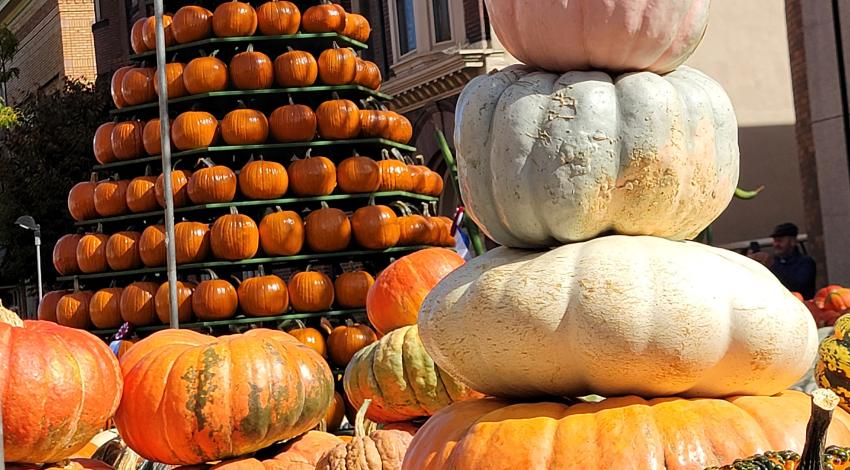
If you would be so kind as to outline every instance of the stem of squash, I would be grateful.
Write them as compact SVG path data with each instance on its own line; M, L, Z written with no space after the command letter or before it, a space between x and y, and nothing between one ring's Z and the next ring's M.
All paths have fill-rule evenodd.
M805 446L801 455L801 460L798 470L823 470L823 457L826 446L827 432L832 419L833 412L839 401L838 396L830 390L822 388L814 391L812 395L812 409L810 418L807 426Z
M356 414L354 426L355 426L355 437L366 437L365 428L365 416L370 405L372 401L371 399L366 399Z

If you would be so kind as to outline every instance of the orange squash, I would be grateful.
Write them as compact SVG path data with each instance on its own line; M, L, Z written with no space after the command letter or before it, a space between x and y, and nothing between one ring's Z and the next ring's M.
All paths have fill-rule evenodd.
M52 258L54 267L59 274L63 276L73 275L79 273L79 267L77 263L76 254L77 246L83 235L75 234L68 234L59 238L54 247Z
M281 451L272 459L263 461L266 470L314 470L321 457L327 452L336 447L339 443L343 442L340 438L329 433L314 430L306 433L288 442ZM332 401L329 409L335 407ZM335 397L339 395L334 393Z
M263 250L268 256L292 256L301 252L305 238L303 221L297 213L292 211L284 211L278 206L275 211L263 217L259 225L260 242Z
M359 208L355 211L351 219L352 230L355 239L360 246L368 249L381 250L393 247L399 242L400 233L397 216L390 207L382 205L375 205L373 200L370 205Z
M128 209L126 199L126 192L130 182L123 180L106 180L97 184L94 193L94 202L97 213L103 217L111 217L127 213Z
M156 50L156 18L153 16L147 18L143 24L142 33L142 38L147 50ZM164 14L162 18L165 46L169 47L175 43L175 39L172 26L173 20L170 15Z
M189 182L192 176L192 171L180 170L174 169L171 173L173 202L175 208L186 206L189 201L188 188ZM164 175L162 174L157 177L155 188L155 193L157 201L160 207L165 208L165 200Z
M377 162L370 158L360 156L355 153L355 155L344 160L337 166L337 179L340 189L346 193L372 193L378 191L381 185L381 169Z
M245 145L262 144L268 139L269 133L269 125L268 120L263 113L255 110L247 109L236 109L228 113L223 119L221 123L221 131L222 139L229 145Z
M154 86L155 75L154 68L140 68L136 67L127 71L122 78L121 88L122 96L128 106L138 105L156 101L156 94Z
M74 220L79 221L94 219L98 216L94 203L94 192L97 185L96 179L96 175L92 175L92 180L88 182L81 182L72 187L69 193L68 200L68 206L69 212Z
M188 93L193 95L225 90L229 82L228 68L224 62L213 56L206 56L193 59L185 66L183 74L184 86Z
M346 12L346 24L342 34L346 36L362 43L366 43L370 37L371 31L371 27L368 20L364 16L354 13L350 13Z
M409 120L404 116L392 111L387 111L385 115L387 122L384 138L393 141L404 144L409 143L413 137L413 127Z
M187 191L189 199L195 204L199 204L220 203L233 201L236 195L237 183L237 176L229 167L222 165L214 165L210 160L203 160L204 167L198 170L193 173L188 185Z
M322 208L309 213L305 221L305 239L311 251L320 253L325 252L338 252L347 249L351 241L352 228L350 220L342 210L335 208L329 208L326 203L322 202Z
M239 285L237 292L241 311L246 315L252 317L268 317L281 315L289 309L289 298L286 283L276 275L264 275L261 268L260 276L246 279Z
M105 164L113 162L117 160L112 148L111 137L112 131L116 125L113 121L99 126L95 132L93 140L93 152L96 160L101 164Z
M149 50L148 46L145 44L143 32L147 18L142 18L133 23L131 30L131 48L135 54L140 54Z
M190 322L194 317L192 305L192 297L195 285L191 283L176 281L177 291L178 320L181 324ZM160 322L164 324L169 324L170 320L170 303L169 282L167 281L157 289L155 296L155 308L156 314Z
M301 13L297 6L291 2L283 0L271 0L261 5L257 10L258 29L262 35L293 35L297 33L301 22Z
M177 62L173 62L171 63L167 63L165 68L167 93L168 99L173 99L185 96L189 93L188 92L185 87L183 76L185 68L185 64ZM154 88L157 96L160 96L160 89L158 80L155 74L154 83Z
M121 294L120 303L121 319L136 326L143 326L157 323L157 318L155 308L155 297L159 284L151 282L134 282L125 288Z
M341 273L336 279L334 284L335 288L335 297L339 306L348 309L364 308L366 305L366 298L369 290L375 281L371 274L365 271L356 271Z
M140 213L153 211L157 210L159 206L157 201L155 188L156 182L156 178L152 176L143 176L132 179L128 185L125 196L128 209L134 213Z
M215 36L220 37L232 37L251 36L256 32L257 26L257 17L256 12L250 4L241 2L237 0L223 2L215 9L212 21L212 26Z
M379 137L383 138L387 132L388 126L389 125L386 113L381 110L361 109L359 114L361 123L361 137Z
M253 45L249 45L246 51L236 54L231 61L229 69L231 81L232 85L237 89L246 90L250 90L271 88L274 82L274 67L270 58L265 54L258 51L254 51Z
M108 236L100 233L91 233L83 236L78 243L76 252L77 262L81 272L87 274L105 272L108 266L106 256L106 244L108 240Z
M379 67L373 62L357 58L356 61L356 74L353 83L359 85L364 86L373 90L379 90L382 83L382 76Z
M334 299L333 283L326 275L320 272L309 271L309 266L306 271L294 274L290 280L288 286L288 291L291 305L295 311L300 313L309 312L320 312L330 310Z
M261 159L248 162L241 170L238 178L240 191L248 199L264 200L277 199L281 197L286 193L289 183L288 173L282 164L276 162L266 161Z
M306 33L318 33L333 32L342 34L346 26L346 13L343 7L337 4L328 2L309 7L302 15L302 30Z
M413 180L408 165L401 160L391 157L385 149L382 153L382 158L378 163L381 169L381 191L405 191L410 192L413 188Z
M336 166L329 158L321 156L312 157L310 150L304 159L298 159L289 164L287 171L290 181L290 188L295 195L302 196L322 196L331 194L336 186L337 182Z
M175 244L176 260L177 264L184 264L204 261L208 256L210 251L211 239L209 227L206 224L194 222L180 222L175 225Z
M137 268L141 266L141 262L138 249L138 243L141 235L139 232L126 231L116 233L110 236L105 246L107 263L113 271L123 271Z
M371 401L367 400L356 416L354 425L355 433L351 441L340 445L323 456L316 468L320 470L332 470L341 469L350 470L361 469L366 470L395 468L400 469L407 449L412 439L410 434L402 431L378 429L367 433L364 422L366 411Z
M118 110L129 105L123 96L122 85L123 79L125 74L134 67L132 66L125 66L116 70L113 74L110 85L113 102Z
M340 48L335 42L333 48L323 51L320 55L318 61L318 71L320 80L326 85L345 85L354 83L357 75L357 56L353 49L349 48Z
M340 367L346 367L357 352L378 340L377 336L373 330L368 326L357 323L347 320L345 324L337 327L333 329L327 340L330 357L333 363Z
M231 318L235 316L238 306L238 295L236 290L231 283L225 280L218 279L214 273L210 272L211 279L199 283L192 295L192 309L197 318L202 321L208 321L223 320Z
M259 247L259 231L257 225L250 217L238 213L236 207L231 207L230 214L219 217L212 226L210 239L213 254L217 259L230 260L234 261L253 258L257 254Z
M57 323L70 328L83 329L90 329L92 325L89 312L89 306L93 293L89 291L77 291L64 295L58 302L56 310Z
M129 160L139 158L143 156L145 152L143 141L144 123L135 120L116 123L113 127L110 136L110 140L113 154L116 160Z
M324 418L326 429L330 432L336 432L341 428L342 421L345 416L345 403L341 394L337 392L334 392L334 398L327 410Z
M142 134L143 150L149 155L161 155L161 129L160 120L157 118L153 118L145 123ZM173 124L171 120L169 120L169 128Z
M50 291L41 300L38 307L37 316L38 320L52 322L56 323L57 321L56 311L58 306L58 302L69 292L63 291Z
M318 64L314 56L308 52L302 51L297 51L289 47L288 51L278 56L275 60L274 64L276 83L281 87L303 87L312 86L316 81L318 77Z
M284 143L291 142L309 142L315 137L317 130L317 118L312 109L304 105L296 105L290 96L289 104L279 107L272 112L269 118L270 131L275 141Z
M161 225L153 225L146 228L142 233L138 242L140 259L146 267L157 267L166 265L165 228Z
M91 322L96 329L112 329L120 327L123 323L120 310L120 300L123 289L119 288L105 288L94 293L89 302L89 311Z
M182 44L202 40L211 36L212 32L212 12L205 8L198 6L189 5L181 7L173 17L172 29L176 42Z
M333 99L322 103L316 111L317 122L319 134L325 139L333 140L352 139L357 137L360 132L360 122L359 109L355 103L351 101L343 99Z
M422 215L413 213L409 205L402 203L395 204L400 208L402 215L398 218L399 232L400 234L398 244L402 246L407 246L439 244L439 234L435 233L436 228L434 224L427 218Z
M314 328L306 326L302 320L295 320L296 326L287 330L286 332L296 338L299 342L312 349L322 356L323 358L327 358L327 350L325 338L320 331Z
M209 147L215 145L220 135L220 129L218 120L212 114L201 111L186 111L177 116L171 129L171 136L174 146L180 150L188 150Z

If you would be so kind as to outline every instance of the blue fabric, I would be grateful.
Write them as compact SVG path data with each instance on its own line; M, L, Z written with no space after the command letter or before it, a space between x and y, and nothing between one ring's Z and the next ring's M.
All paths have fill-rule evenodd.
M801 293L805 299L810 299L814 297L815 291L816 263L811 257L801 254L798 250L795 253L787 257L781 258L775 258L773 265L770 269L783 285L791 291Z

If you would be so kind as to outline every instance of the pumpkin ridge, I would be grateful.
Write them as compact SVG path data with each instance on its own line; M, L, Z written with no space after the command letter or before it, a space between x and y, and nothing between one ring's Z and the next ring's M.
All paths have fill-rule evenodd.
M378 375L375 369L375 364L377 360L377 354L371 353L371 350L378 347L379 342L376 342L360 351L365 351L369 349L368 353L363 354L368 362L367 366L362 368L364 373L360 376L358 400L354 405L360 407L367 398L372 398L372 406L377 406L382 412L381 414L386 416L395 417L396 413L386 402L384 398L384 391L382 387L382 381L378 379ZM373 394L373 396L367 397L363 392L367 390L374 390L378 392ZM363 385L363 380L367 384L365 388Z
M402 409L417 415L427 414L427 410L420 404L415 389L415 377L410 376L412 372L404 366L404 351L405 335L393 331L388 334L383 342L386 347L376 347L376 354L371 354L374 358L375 368L381 367L374 372L376 377L380 375L378 370L386 368L385 374L391 376L388 380L380 380L379 384L385 385L387 389L380 389L380 396L391 395L395 397L394 410ZM392 360L395 358L402 358L401 364Z
M265 442L270 430L272 419L270 402L264 407L262 403L262 391L258 385L252 380L246 380L250 387L250 389L247 394L248 398L248 407L247 412L236 427L244 435L260 442ZM267 381L266 386L270 398L271 392L270 383ZM263 340L263 348L266 349L268 342ZM231 368L235 369L235 364L231 364ZM246 370L242 373L248 373L251 371Z
M53 432L64 430L68 433L62 439L61 450L44 458L45 461L55 460L58 456L75 447L74 451L78 450L84 446L87 442L73 444L72 441L76 433L77 427L81 417L87 390L86 377L83 377L80 366L75 357L71 349L61 336L57 335L52 335L48 337L64 349L66 357L65 363L72 366L80 385L80 398L71 401L76 404L76 408L70 420L73 424L67 428L63 425L54 427Z
M191 456L192 454L199 455L203 452L197 440L192 439L190 442L180 442L179 438L175 435L173 442L169 430L173 429L177 430L180 427L166 424L162 436L163 443L175 462L188 462L186 455ZM165 369L163 375L165 382L163 389L167 389L172 386L171 382L173 378L172 373L176 366L181 360L186 355L197 352L196 347L190 347L181 351L179 345L173 345L173 348L163 347L158 350L164 352L159 354L159 356L165 356L165 351L174 350L178 353L175 354L168 365ZM157 413L163 423L169 423L169 417L173 417L167 406L164 406L164 394L161 394L160 402L157 406ZM153 350L150 354L157 354L157 350ZM183 419L182 415L178 418ZM154 452L149 455L154 455Z
M425 350L418 335L418 327L414 326L403 331L404 339L402 346L402 365L405 369L405 374L414 394L416 400L427 415L431 415L440 409L450 404L451 400L437 371L438 367ZM421 373L417 377L416 372Z

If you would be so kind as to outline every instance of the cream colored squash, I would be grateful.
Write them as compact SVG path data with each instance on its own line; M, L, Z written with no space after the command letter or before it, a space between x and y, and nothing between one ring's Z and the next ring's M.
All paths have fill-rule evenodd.
M645 397L680 395L702 397L776 394L794 383L810 368L818 346L817 329L810 313L763 265L736 253L691 242L675 242L653 237L609 236L540 253L500 247L467 263L442 280L424 301L418 319L421 339L434 362L449 374L484 394L505 397L580 396L592 393L607 396L633 394Z
M559 76L514 65L498 73L473 79L459 98L455 135L461 190L467 211L489 236L503 245L521 248L543 247L590 239L607 232L684 239L694 238L726 208L734 193L739 173L739 154L736 119L730 100L719 84L695 69L682 67L664 77L646 72L613 77L601 72L572 72Z

